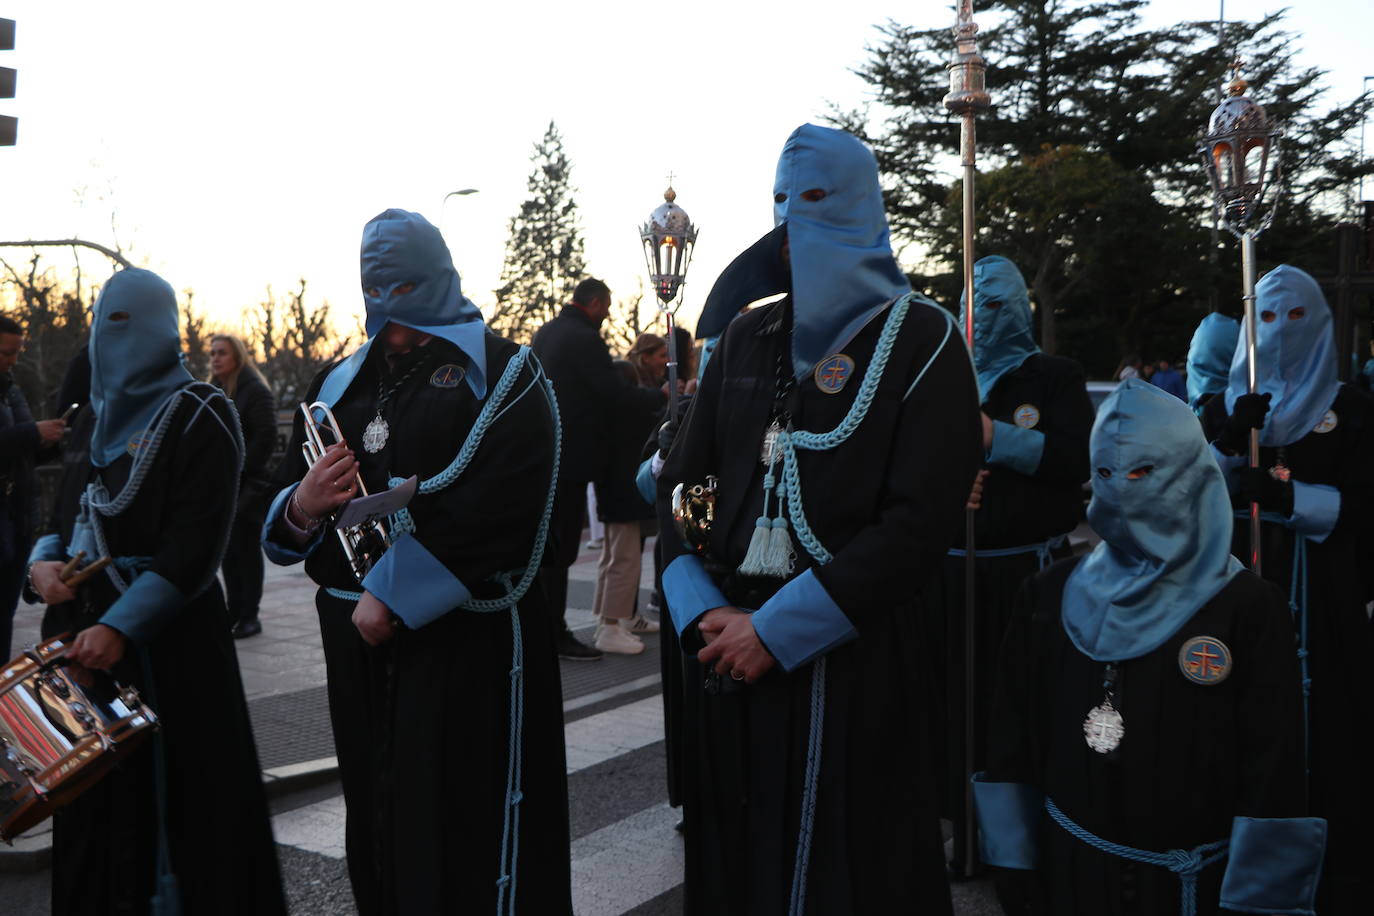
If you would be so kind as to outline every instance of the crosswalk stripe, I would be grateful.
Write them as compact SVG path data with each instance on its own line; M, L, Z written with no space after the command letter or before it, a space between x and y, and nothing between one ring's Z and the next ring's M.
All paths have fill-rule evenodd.
M683 881L684 855L681 837L673 828L680 815L665 804L659 804L580 838L572 844L573 909L576 916L617 916L672 889Z
M565 728L565 740L567 752L567 772L570 774L661 740L664 736L663 699L659 694L569 723Z

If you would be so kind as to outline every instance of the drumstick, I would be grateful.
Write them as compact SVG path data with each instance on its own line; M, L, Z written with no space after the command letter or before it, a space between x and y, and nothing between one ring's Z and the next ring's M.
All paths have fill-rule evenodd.
M59 574L59 578L64 580L75 572L81 561L86 555L85 550L79 550L63 567Z
M85 567L68 579L63 579L64 584L71 588L81 584L98 572L109 566L113 562L111 557L106 556L95 561L91 564Z

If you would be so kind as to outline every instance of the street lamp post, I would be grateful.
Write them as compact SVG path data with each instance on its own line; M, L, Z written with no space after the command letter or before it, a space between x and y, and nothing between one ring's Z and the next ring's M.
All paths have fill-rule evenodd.
M1256 277L1255 240L1273 221L1277 200L1277 191L1266 201L1266 193L1278 177L1281 130L1268 119L1263 108L1244 95L1249 84L1239 76L1240 63L1237 59L1226 97L1212 113L1206 134L1197 146L1211 186L1215 215L1241 243L1244 306L1249 393L1257 393L1255 281ZM1261 570L1261 528L1259 503L1250 503L1251 554L1250 567L1258 575ZM1250 431L1249 467L1259 467L1259 430Z
M639 231L652 288L667 322L668 378L670 405L670 419L676 419L678 411L677 373L678 361L674 314L681 303L679 297L693 252L698 232L685 211L675 203L676 194L671 186L664 192L664 203L655 209Z

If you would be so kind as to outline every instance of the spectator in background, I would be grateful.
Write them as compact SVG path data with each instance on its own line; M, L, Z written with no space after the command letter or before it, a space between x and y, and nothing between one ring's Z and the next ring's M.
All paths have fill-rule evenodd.
M645 332L637 337L627 356L629 362L635 370L637 384L646 387L659 387L666 381L668 357L667 342L663 336Z
M272 493L270 461L276 436L276 411L274 398L266 382L252 362L243 341L236 336L220 334L211 338L209 381L224 391L232 401L241 424L244 442L244 459L237 508L222 566L232 635L237 639L258 635L263 630L258 615L263 586L264 564L259 538Z
M605 474L596 481L598 511L605 527L605 541L598 569L593 606L599 620L595 646L599 651L620 654L639 654L645 647L637 634L658 632L659 625L636 612L645 537L654 530L655 508L643 500L634 482L645 440L659 422L659 411L652 407L630 403L617 411L610 424L609 455ZM613 364L631 384L643 376L632 362L617 359Z
M1140 356L1134 352L1124 357L1114 376L1114 380L1123 381L1128 378L1137 378L1142 377L1143 362Z
M13 618L24 582L36 506L35 464L40 452L60 442L66 425L63 419L34 420L24 394L14 382L12 372L23 346L23 329L12 318L0 317L0 665L10 660Z
M1155 367L1155 371L1147 377L1150 382L1165 391L1186 402L1188 398L1185 382L1182 375L1172 367L1169 361L1160 359Z
M549 606L559 657L572 660L596 660L603 653L576 640L565 623L568 571L577 558L588 483L606 474L611 420L619 409L661 409L667 391L633 386L614 368L608 348L598 329L610 310L611 295L606 283L590 277L577 284L571 302L536 332L531 346L554 385L563 433L558 483L539 580Z

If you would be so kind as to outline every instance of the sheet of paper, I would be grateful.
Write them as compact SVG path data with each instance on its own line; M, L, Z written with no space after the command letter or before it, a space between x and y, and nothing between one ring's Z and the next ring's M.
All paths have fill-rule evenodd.
M418 487L418 480L416 476L412 476L397 486L369 496L356 498L347 503L338 513L334 527L340 529L362 525L373 519L389 515L406 506L413 497Z

